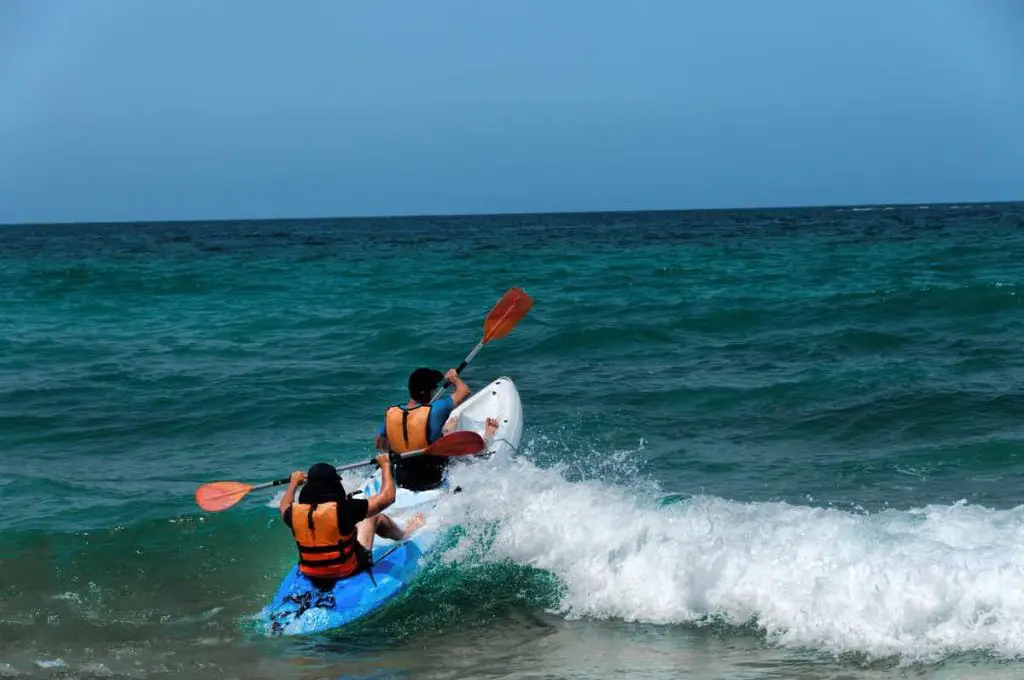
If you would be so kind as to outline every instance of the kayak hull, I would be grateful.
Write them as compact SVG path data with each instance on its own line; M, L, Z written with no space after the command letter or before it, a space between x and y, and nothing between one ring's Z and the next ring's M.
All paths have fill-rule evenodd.
M512 379L502 376L477 392L455 409L449 419L456 418L453 430L469 430L484 435L488 417L498 419L498 429L489 442L485 454L489 456L497 455L512 456L518 448L523 426L523 413L519 394Z
M267 631L274 635L315 635L343 627L374 612L405 590L422 569L431 550L440 538L439 531L431 520L432 511L445 495L453 491L447 475L438 489L416 492L401 488L397 490L395 503L384 512L403 526L415 512L423 512L427 523L400 544L377 536L374 541L372 570L335 582L330 590L320 590L294 566L289 570L264 614ZM473 430L484 436L487 417L499 419L499 428L489 442L484 455L515 453L522 431L522 412L518 393L513 382L508 377L501 377L473 395L452 413L456 419L454 430ZM361 497L368 498L379 492L381 482L379 469L359 486Z

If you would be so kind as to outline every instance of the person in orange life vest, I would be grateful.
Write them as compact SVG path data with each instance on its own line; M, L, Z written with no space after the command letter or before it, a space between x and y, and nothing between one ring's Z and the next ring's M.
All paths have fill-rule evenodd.
M320 587L331 587L338 579L347 578L371 566L372 545L376 534L400 542L424 523L422 512L414 515L404 529L382 512L394 502L396 493L390 454L384 453L377 456L376 461L381 470L382 491L367 499L348 498L336 468L326 463L316 463L305 474L300 470L292 473L289 486L280 503L281 518L292 531L298 547L300 571ZM297 502L293 502L296 488L304 483Z
M445 373L429 368L416 368L409 377L408 384L410 399L405 405L393 405L386 410L384 421L375 438L375 445L378 450L385 450L400 454L405 452L424 448L441 437L444 424L456 407L465 401L472 391L462 380L454 368ZM397 486L415 491L433 489L440 485L448 461L445 457L415 456L398 462L395 473ZM444 378L456 387L454 393L430 403L431 395Z

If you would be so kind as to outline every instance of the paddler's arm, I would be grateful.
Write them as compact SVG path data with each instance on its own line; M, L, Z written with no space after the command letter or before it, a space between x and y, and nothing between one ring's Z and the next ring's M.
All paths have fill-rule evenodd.
M386 434L386 423L382 423L380 428L374 439L374 444L376 449L381 452L388 452L389 445Z
M381 492L373 496L368 499L367 517L371 517L380 513L395 502L396 494L396 489L392 469L391 458L389 453L381 453L376 458L377 462L381 469L381 474L382 488Z
M460 405L470 395L471 391L469 387L462 381L455 368L449 370L445 377L456 388L452 398L456 406Z
M292 504L297 487L305 481L305 473L300 470L292 473L290 479L289 486L283 495L279 506L279 510L283 520L285 512Z

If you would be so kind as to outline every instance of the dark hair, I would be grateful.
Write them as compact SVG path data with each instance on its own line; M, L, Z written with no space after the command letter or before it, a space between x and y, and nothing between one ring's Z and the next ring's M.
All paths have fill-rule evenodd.
M413 371L409 378L408 385L409 392L411 397L418 402L425 403L429 401L433 391L444 377L444 374L435 369L421 367Z

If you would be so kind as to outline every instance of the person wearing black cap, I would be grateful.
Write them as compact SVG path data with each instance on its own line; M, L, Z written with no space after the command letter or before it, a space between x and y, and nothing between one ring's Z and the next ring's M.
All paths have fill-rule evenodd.
M463 382L455 369L450 369L446 375L435 369L421 367L413 371L408 380L410 399L405 405L393 405L386 410L383 423L375 438L375 445L378 450L401 454L406 452L425 448L442 436L445 423L454 409L466 400L471 392L470 388ZM430 456L415 456L400 461L396 466L396 482L399 487L417 491L435 488L440 485L447 463L447 458ZM431 402L431 395L444 378L456 388L453 394Z
M376 535L398 541L403 540L423 524L424 518L421 512L412 517L404 529L382 512L394 502L396 492L392 469L392 455L383 452L375 458L381 469L381 492L367 499L348 498L336 468L326 463L316 463L305 473L299 470L292 473L289 486L280 503L281 520L291 529L298 548L300 571L320 587L330 587L339 579L348 577L370 568L373 540ZM293 501L296 488L304 484L297 503Z

